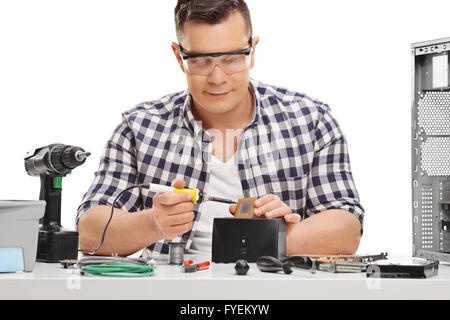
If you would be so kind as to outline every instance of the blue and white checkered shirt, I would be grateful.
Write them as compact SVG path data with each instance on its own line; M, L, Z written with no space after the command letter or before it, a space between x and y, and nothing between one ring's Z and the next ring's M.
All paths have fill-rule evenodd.
M244 197L261 197L267 194L275 194L303 219L322 211L330 209L343 209L355 215L363 223L364 212L352 176L346 141L336 121L331 115L328 105L300 93L268 85L251 79L249 87L254 96L255 105L252 120L241 133L236 156ZM98 205L112 206L113 201L120 192L133 184L156 183L170 186L173 179L184 179L187 188L204 189L209 180L208 164L211 156L212 138L193 117L190 94L188 90L166 96L158 100L140 104L122 114L122 120L107 143L92 185L84 196L79 207L76 222L88 208ZM154 193L138 188L122 194L115 205L125 211L134 212L151 208ZM192 230L172 241L186 240L188 249L201 213L197 203L194 210L195 218ZM168 253L168 240L161 240L147 247L151 252Z

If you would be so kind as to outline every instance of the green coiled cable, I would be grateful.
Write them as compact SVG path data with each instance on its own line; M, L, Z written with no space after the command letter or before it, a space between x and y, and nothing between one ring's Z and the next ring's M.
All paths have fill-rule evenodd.
M91 265L81 266L81 272L99 276L120 277L147 277L153 275L154 271L154 266L148 265L124 264L117 263L119 264L111 264Z

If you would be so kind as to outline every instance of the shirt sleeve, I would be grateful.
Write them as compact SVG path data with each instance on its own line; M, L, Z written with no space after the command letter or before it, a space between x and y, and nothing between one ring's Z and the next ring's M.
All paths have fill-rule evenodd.
M99 167L95 174L93 182L88 190L83 197L76 216L76 225L83 213L88 209L94 206L101 205L112 206L115 199L123 190L137 183L137 173L135 139L132 131L129 127L125 117L122 122L117 126L105 147L101 157ZM142 210L142 200L139 187L124 193L117 201L115 206L123 210L132 212Z
M363 227L364 210L360 203L359 196L354 183L351 170L347 144L346 140L339 127L337 121L333 118L327 109L317 124L315 135L315 145L314 149L315 153L309 177L306 205L306 214L309 216L319 212L331 209L339 209L347 211L355 215Z

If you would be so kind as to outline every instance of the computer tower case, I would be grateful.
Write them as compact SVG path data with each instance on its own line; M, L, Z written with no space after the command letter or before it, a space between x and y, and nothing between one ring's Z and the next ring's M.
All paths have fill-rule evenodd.
M412 98L412 217L413 237L413 256L428 259L445 261L450 262L450 82L449 64L450 48L450 38L440 39L412 44L413 85Z

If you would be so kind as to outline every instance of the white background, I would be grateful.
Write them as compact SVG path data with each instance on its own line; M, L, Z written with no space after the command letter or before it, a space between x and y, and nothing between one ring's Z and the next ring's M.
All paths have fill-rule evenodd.
M90 185L105 143L120 120L122 112L141 102L155 99L186 88L186 82L171 52L170 43L175 40L173 13L176 1L56 0L22 0L0 1L0 199L38 199L40 180L25 173L23 159L27 152L51 143L64 143L82 147L93 154L84 165L75 169L72 174L63 180L63 226L73 230L76 210L84 193ZM448 17L449 1L312 1L280 0L274 1L248 0L254 24L254 34L262 37L256 52L256 65L251 75L255 79L303 92L327 103L347 136L354 177L366 214L364 226L365 231L358 253L410 253L412 245L410 162L411 58L411 43L450 36Z

